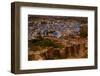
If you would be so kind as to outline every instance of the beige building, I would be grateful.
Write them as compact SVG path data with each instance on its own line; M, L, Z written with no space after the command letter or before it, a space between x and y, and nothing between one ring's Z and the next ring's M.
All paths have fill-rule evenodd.
M80 32L88 32L88 29L87 24L81 24L80 27Z

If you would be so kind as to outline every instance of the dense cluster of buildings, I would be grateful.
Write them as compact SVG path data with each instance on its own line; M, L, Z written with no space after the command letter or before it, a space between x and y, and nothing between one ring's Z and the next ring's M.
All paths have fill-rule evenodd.
M39 35L44 36L50 36L48 35L53 36L59 38L59 37L64 36L75 35L79 35L80 33L80 29L81 21L77 20L76 18L64 17L60 17L56 16L58 17L48 16L29 16L28 30L29 40L32 39L36 38L34 37Z

